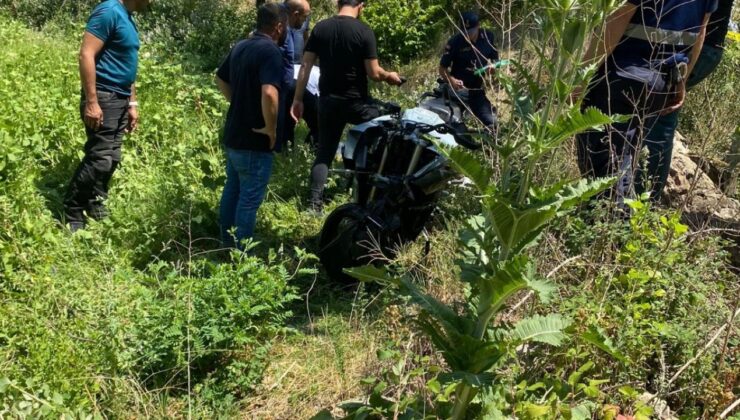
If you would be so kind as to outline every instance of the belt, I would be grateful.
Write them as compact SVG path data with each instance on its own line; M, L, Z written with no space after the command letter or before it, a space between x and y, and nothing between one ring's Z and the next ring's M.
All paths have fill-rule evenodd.
M636 24L629 24L625 32L625 36L650 42L654 44L664 44L680 46L688 46L693 45L697 41L699 34L685 31L676 31L652 27Z

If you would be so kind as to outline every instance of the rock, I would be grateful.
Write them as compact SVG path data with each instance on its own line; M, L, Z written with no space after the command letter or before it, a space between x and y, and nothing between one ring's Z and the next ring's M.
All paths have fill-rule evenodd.
M657 419L664 420L679 420L672 412L667 402L658 398L654 395L646 392L639 397L639 400L648 405L652 407L654 411L653 417Z
M692 160L691 156L680 135L676 134L674 141L674 149L669 178L663 193L662 199L670 207L684 210L682 220L695 230L709 228L722 230L722 236L731 241L734 245L730 250L734 267L740 267L740 202L725 195L705 172Z

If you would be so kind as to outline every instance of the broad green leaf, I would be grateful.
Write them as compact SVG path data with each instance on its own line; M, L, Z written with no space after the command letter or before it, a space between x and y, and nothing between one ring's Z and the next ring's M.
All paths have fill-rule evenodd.
M495 381L496 375L489 372L481 373L476 375L466 372L457 371L450 373L446 373L439 375L439 380L443 383L459 382L463 381L472 386L480 388L490 385Z
M582 377L586 373L594 367L594 362L588 361L576 371L569 375L568 379L568 383L573 389L580 382Z
M344 270L344 272L362 282L371 283L377 283L383 285L394 284L398 284L397 280L390 276L386 268L373 266L362 266L364 267L349 268Z
M546 304L550 302L557 288L554 284L543 278L539 277L534 264L530 263L526 266L527 272L526 277L527 285L531 290L535 292L542 303Z
M0 393L4 393L10 385L12 383L9 378L4 377L2 378L0 378Z
M588 405L582 404L571 409L571 420L587 420L592 418L592 414L591 410Z
M562 37L562 44L560 48L569 55L573 55L585 42L585 37L588 31L587 26L588 26L587 22L580 20L571 20L566 25Z
M581 335L581 338L605 352L624 364L629 364L629 360L621 353L616 348L609 337L605 333L602 328L591 325L588 330Z
M537 153L544 154L560 145L561 143L575 135L590 129L598 130L602 129L606 125L625 120L625 116L615 115L610 116L605 114L596 108L592 107L587 108L583 111L577 106L572 106L568 112L560 117L556 121L547 123L547 132L543 146Z
M549 344L555 346L561 345L563 341L567 339L567 335L561 331L571 325L570 321L557 314L552 314L545 316L536 316L524 319L516 323L511 331L511 336L521 342L534 341Z
M539 405L532 403L523 403L517 410L517 417L528 419L539 419L546 418L550 417L551 411L549 406L543 405Z
M445 329L450 330L454 330L461 334L468 334L472 332L473 327L470 321L460 316L447 305L441 302L435 298L422 292L412 283L405 279L399 279L400 292L411 298L412 302L433 317L444 324Z
M583 179L562 187L558 192L552 191L547 196L541 195L539 200L524 208L517 208L512 202L500 197L491 200L489 210L491 226L505 248L513 253L517 253L533 243L552 219L579 203L584 201L609 188L614 182L616 178L603 178L594 180Z
M511 296L518 292L527 288L528 284L526 277L526 268L528 261L527 256L520 256L499 264L494 276L480 278L477 284L479 294L478 315L482 317L486 316L490 318L501 310Z
M479 373L489 370L494 364L498 362L505 353L497 344L475 338L468 334L462 334L448 324L443 324L433 318L426 312L422 312L417 320L420 329L427 334L437 350L441 353L445 361L452 370Z
M492 186L491 182L492 176L492 171L488 165L480 161L477 156L460 148L454 148L450 149L445 149L445 152L452 163L452 166L460 173L471 180L481 194L486 195L490 194Z

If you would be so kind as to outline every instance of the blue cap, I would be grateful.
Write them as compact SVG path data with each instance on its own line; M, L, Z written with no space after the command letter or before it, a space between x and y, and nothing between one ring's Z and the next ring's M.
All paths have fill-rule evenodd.
M463 26L466 31L470 31L479 27L479 18L476 12L468 11L463 13L461 17Z

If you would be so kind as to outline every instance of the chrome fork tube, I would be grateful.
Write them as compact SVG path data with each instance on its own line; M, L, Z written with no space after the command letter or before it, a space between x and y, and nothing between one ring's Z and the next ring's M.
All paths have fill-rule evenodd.
M389 153L389 148L390 144L388 142L385 146L380 165L378 171L378 175L382 175L383 172L386 165ZM370 201L374 200L377 188L377 187L373 186L369 197L369 201Z

